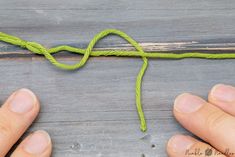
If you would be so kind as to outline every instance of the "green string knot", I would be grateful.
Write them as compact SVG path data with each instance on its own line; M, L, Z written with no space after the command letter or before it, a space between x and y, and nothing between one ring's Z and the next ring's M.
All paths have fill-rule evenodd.
M42 45L35 42L26 42L25 47L26 48L32 52L36 53L37 54L43 54L48 53L46 48L42 46Z
M28 43L26 43L28 42L24 40L20 40L19 43L20 47L25 48L26 48Z
M75 70L80 68L86 64L90 56L96 56L94 57L103 56L109 56L132 57L141 57L143 61L142 66L137 76L136 81L136 86L135 90L136 96L136 106L138 114L140 121L140 128L144 133L147 129L144 112L143 112L141 100L141 91L142 81L143 77L148 65L148 58L162 58L171 59L194 58L218 59L224 59L235 58L235 53L225 53L221 54L215 53L201 53L197 52L177 53L179 54L173 53L167 53L155 52L149 53L145 52L139 44L133 39L129 36L123 32L118 30L112 29L108 29L99 33L91 40L86 49L82 49L65 45L55 47L47 49L40 44L33 42L29 42L8 34L0 32L0 41L2 41L13 45L17 45L27 49L32 52L37 54L44 55L52 64L61 69L70 70ZM97 42L109 34L113 34L119 36L124 39L132 45L137 51L104 50L106 51L92 51ZM83 55L82 59L77 63L71 65L58 62L53 55L61 51L68 51L74 53Z

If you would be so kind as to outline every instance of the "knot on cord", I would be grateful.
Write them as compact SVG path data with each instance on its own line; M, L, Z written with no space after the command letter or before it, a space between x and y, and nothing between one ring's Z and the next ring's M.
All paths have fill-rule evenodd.
M94 37L90 42L86 49L82 49L71 47L65 45L56 47L49 49L47 49L40 44L35 42L30 42L26 41L14 36L1 32L0 33L0 41L3 41L10 44L17 45L30 51L37 54L42 54L54 65L62 69L71 70L79 69L81 67L86 64L86 63L93 52L92 51L97 42L106 36L110 35L111 34L117 35L121 37L131 44L137 51L134 53L126 51L127 52L107 51L108 52L103 51L98 55L96 56L107 55L126 56L130 56L134 54L143 58L143 64L137 77L136 82L136 105L138 113L140 120L140 127L142 131L146 131L147 128L144 114L142 109L141 96L141 88L142 78L144 74L148 64L148 59L144 56L146 55L141 46L133 39L123 32L118 30L112 29L108 29L101 32ZM71 65L58 62L54 56L52 54L63 50L72 52L77 53L82 53L83 55L82 59L77 63Z
M138 43L133 39L125 33L121 31L113 29L107 29L100 32L91 40L86 49L81 49L76 47L72 47L67 45L63 45L47 49L39 43L26 41L14 36L1 32L0 33L0 41L2 41L14 45L20 46L34 53L44 55L46 59L47 59L54 65L61 69L69 70L73 70L81 68L82 66L86 64L90 56L106 56L137 57L141 57L143 61L142 66L136 78L136 85L135 89L136 95L136 105L140 121L140 127L142 131L146 131L147 127L146 125L145 116L142 108L141 97L141 89L142 79L147 68L148 64L148 58L162 58L171 59L194 58L218 59L222 59L235 58L235 53L204 53L196 52L176 53L156 52L148 53L143 50L139 43ZM112 51L108 50L98 51L92 51L97 42L106 36L111 34L119 36L124 39L134 47L137 51L126 51L118 50ZM67 64L57 61L53 54L61 51L68 51L74 53L83 55L80 61L74 64Z
M40 44L39 44L35 42L23 42L23 43L22 47L23 45L25 49L26 48L32 52L36 53L37 54L45 54L47 51L47 49Z

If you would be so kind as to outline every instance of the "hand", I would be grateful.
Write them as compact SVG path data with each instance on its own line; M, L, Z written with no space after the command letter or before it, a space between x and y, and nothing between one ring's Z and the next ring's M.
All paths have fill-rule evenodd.
M26 89L20 89L12 94L7 100L0 108L0 157L5 156L11 148L17 141L31 124L36 117L39 111L40 106L38 100L34 94L30 90ZM14 157L50 157L52 146L50 136L44 131L36 131L24 139L17 147L11 156Z
M168 142L167 151L170 157L201 157L207 156L214 157L235 157L235 88L231 86L219 84L213 87L209 93L207 101L197 96L190 94L185 93L178 96L175 101L174 106L174 115L179 122L184 127L194 134L200 138L205 141L205 143L192 137L183 135L176 135L171 138Z

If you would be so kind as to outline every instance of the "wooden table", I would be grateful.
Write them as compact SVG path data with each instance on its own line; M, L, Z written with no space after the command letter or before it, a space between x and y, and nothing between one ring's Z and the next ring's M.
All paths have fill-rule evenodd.
M56 68L42 57L33 54L20 48L0 42L0 71L1 75L0 84L0 98L3 102L16 88L27 87L33 90L41 100L41 111L38 118L27 133L39 129L45 129L50 133L54 144L54 151L52 156L61 157L166 157L165 144L172 135L178 133L188 133L173 119L172 110L174 98L182 92L190 92L206 98L209 90L214 84L219 83L235 84L235 59L221 60L188 59L176 60L150 59L150 64L143 81L143 105L147 119L148 129L146 133L140 132L138 118L135 105L135 79L143 61L137 58L103 57L91 58L84 68L74 71L64 71ZM20 0L0 0L0 31L12 34L27 40L39 42L47 47L65 44L85 48L95 34L106 28L113 28L122 30L141 43L146 51L170 51L178 53L185 51L198 50L204 52L220 53L227 52L235 52L235 0L147 0L143 1L139 0L119 0L115 1L103 0L96 1L92 0L50 0ZM131 49L124 40L114 37L109 37L98 43L97 47L101 49L112 48ZM72 63L78 62L81 57L64 52L56 55L61 62Z

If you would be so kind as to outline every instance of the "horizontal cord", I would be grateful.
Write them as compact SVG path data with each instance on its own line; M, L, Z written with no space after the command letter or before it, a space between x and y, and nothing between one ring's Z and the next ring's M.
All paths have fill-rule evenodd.
M10 44L19 46L28 50L36 54L44 55L46 59L48 59L52 64L61 69L68 70L75 70L85 65L88 60L90 56L98 57L99 56L109 56L132 57L141 57L143 61L142 66L137 76L136 81L136 86L135 90L136 94L136 105L138 114L140 121L140 128L144 133L147 129L145 117L142 106L141 99L141 86L143 77L148 65L148 58L156 58L173 59L194 58L217 59L230 59L235 58L235 53L201 53L197 52L177 53L172 53L152 52L150 53L144 52L143 48L133 39L125 33L119 30L111 29L107 29L97 34L92 40L91 40L86 49L82 49L70 46L64 45L51 48L47 49L39 43L26 41L14 36L1 32L0 33L0 41L2 41ZM119 36L124 39L134 47L137 51L106 50L99 51L92 51L97 42L106 36L111 34ZM82 59L78 63L72 64L65 64L57 61L53 54L60 52L61 51L67 51L78 54L83 55Z

